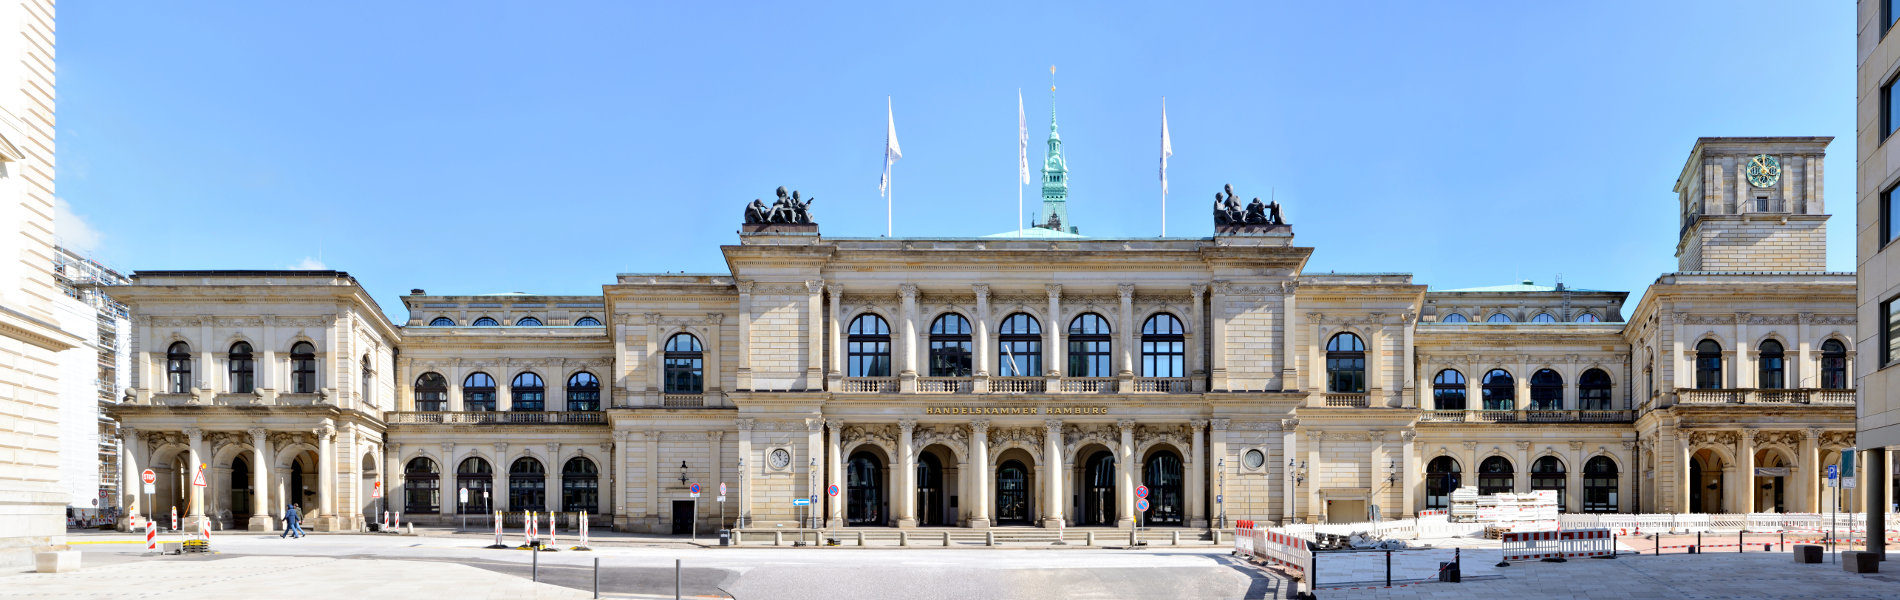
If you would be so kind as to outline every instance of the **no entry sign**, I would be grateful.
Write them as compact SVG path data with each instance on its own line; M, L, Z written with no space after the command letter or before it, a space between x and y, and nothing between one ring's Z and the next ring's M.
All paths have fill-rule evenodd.
M699 484L695 483L690 486L689 491L690 497L695 498L699 497L701 492L701 488Z
M832 484L827 487L827 494L830 496L835 497L839 495L840 489L838 485Z
M1147 498L1149 494L1149 489L1145 485L1139 486L1135 489L1135 495L1139 498Z
M1137 500L1136 505L1137 512L1145 512L1150 508L1150 504L1148 500L1144 498Z

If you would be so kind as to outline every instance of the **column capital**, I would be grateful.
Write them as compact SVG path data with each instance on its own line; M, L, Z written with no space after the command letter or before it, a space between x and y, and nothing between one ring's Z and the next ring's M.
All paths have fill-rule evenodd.
M385 454L398 454L402 445L401 443L385 441L384 446L385 450Z
M194 427L183 428L183 433L187 436L191 444L196 445L202 441L204 433L202 429ZM1810 437L1818 436L1818 433L1810 436Z
M1194 303L1198 305L1208 289L1205 284L1200 284L1196 283L1189 286L1190 295Z
M138 432L136 428L122 425L118 428L117 437L125 443L129 444L136 443L138 439Z
M1283 294L1289 295L1295 293L1300 284L1296 281L1289 280L1279 282Z
M817 418L808 418L804 420L807 427L808 432L821 432L824 426L824 420Z
M1300 420L1296 418L1287 418L1280 421L1281 429L1288 431L1296 430L1300 423ZM1223 425L1221 428L1225 428Z
M1207 428L1209 424L1209 419L1192 419L1189 423L1192 429L1196 431L1197 433Z
M1136 423L1136 421L1132 419L1121 419L1116 422L1117 427L1124 432L1132 430Z
M989 420L983 419L977 419L970 422L973 434L979 437L976 439L984 439L980 436L986 435L990 424Z
M821 280L806 280L804 283L809 293L816 294L820 293L824 288L824 282Z
M1045 290L1050 301L1053 302L1059 301L1061 294L1062 288L1061 284L1045 284Z
M497 442L492 444L495 454L495 459L497 463L501 463L506 457L509 446L507 442ZM499 464L495 467L498 473L507 468L507 464Z
M903 283L898 286L899 295L903 301L914 301L918 293L918 288L916 284L910 283Z
M720 325L723 321L724 313L720 312L709 312L704 314L706 322L712 325Z
M1417 435L1416 431L1407 429L1401 432L1401 438L1404 443L1411 443L1416 439Z
M1808 442L1813 443L1817 442L1823 430L1818 428L1805 429L1805 436Z
M988 301L991 291L990 285L986 283L976 283L972 285L972 289L978 302L983 303Z
M267 430L260 427L255 427L246 429L246 433L250 435L255 440L262 440L267 434Z
M1059 419L1047 419L1044 423L1045 431L1052 436L1059 436L1063 422ZM1056 443L1056 438L1050 438L1051 443Z
M739 293L743 295L749 295L752 293L754 286L754 282L749 280L743 281L736 281L735 286Z
M1131 283L1122 283L1117 285L1117 290L1118 296L1121 302L1126 303L1131 302L1135 289L1135 284Z
M754 430L756 423L754 419L746 418L744 419L738 419L735 421L738 429L744 432L749 432Z
M844 291L844 286L841 284L833 283L825 286L828 293L835 299L840 299Z
M450 464L454 456L457 444L453 442L444 442L440 444L442 465L441 468L448 469L455 468L457 465Z
M725 432L721 430L711 430L706 434L709 441L717 443L723 439L723 435Z
M845 421L840 418L829 418L824 421L825 425L835 432L841 430L845 425Z
M917 419L899 419L898 424L902 433L907 435L913 432L917 422Z
M333 425L327 422L313 430L313 434L317 435L320 440L334 441L338 429Z
M657 312L649 312L643 314L644 320L649 326L658 325L661 319L661 314Z
M562 467L558 462L562 445L560 442L549 442L544 445L547 452L549 464L547 468L550 473Z

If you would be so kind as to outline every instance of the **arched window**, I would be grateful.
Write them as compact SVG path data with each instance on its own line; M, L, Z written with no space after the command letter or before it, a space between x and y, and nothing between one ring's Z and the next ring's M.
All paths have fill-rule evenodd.
M847 377L891 377L891 340L889 327L885 320L875 314L865 313L852 320L847 332Z
M664 348L663 366L664 384L664 393L675 394L697 394L703 392L703 374L704 367L703 348L697 337L687 333L679 333L669 337Z
M414 388L414 394L415 410L432 412L437 411L443 411L447 409L447 394L448 388L445 377L432 371L419 376Z
M167 359L168 391L174 394L189 393L192 382L192 362L189 346L183 342L175 342L167 349Z
M1553 323L1557 321L1556 318L1548 313L1544 313L1540 312L1531 318L1530 322L1535 323Z
M546 473L541 462L531 457L522 457L513 462L510 468L508 485L509 499L508 510L513 511L538 511L546 509Z
M425 457L417 457L408 461L404 474L404 504L406 512L415 513L435 513L439 511L438 504L440 496L440 476L435 462Z
M1614 461L1604 456L1597 456L1587 461L1583 472L1581 508L1583 512L1617 512L1619 504L1617 494L1618 482L1618 471Z
M1071 320L1068 331L1068 377L1113 377L1111 330L1106 319L1094 313L1085 313Z
M1465 323L1469 321L1466 316L1460 313L1453 312L1444 315L1440 318L1440 322L1445 323Z
M1433 379L1433 409L1438 410L1465 410L1467 405L1467 380L1458 370L1447 369L1440 371Z
M595 512L599 510L598 495L598 468L592 460L582 457L570 458L563 466L561 487L562 499L561 505L564 512L578 512L582 511Z
M472 324L474 326L498 326L499 322L493 318L487 317L482 317L475 320Z
M360 386L361 400L372 405L375 404L374 393L374 383L373 362L371 356L366 354L362 358L360 362Z
M253 351L251 345L245 342L237 342L231 347L227 358L229 375L229 390L233 393L245 394L252 393L255 388Z
M1565 511L1567 506L1566 495L1566 473L1565 468L1561 460L1553 456L1545 456L1534 461L1530 473L1530 491L1555 490L1557 499L1557 510L1561 512Z
M1511 493L1514 489L1514 471L1513 466L1508 459L1500 456L1494 456L1484 460L1481 464L1478 479L1479 495L1488 495L1500 493Z
M1042 340L1039 322L1032 316L1022 313L1015 313L1006 318L999 329L999 344L998 351L1000 375L1006 377L1037 377L1043 375L1041 360L1042 356Z
M1786 387L1785 372L1786 374L1784 348L1780 342L1772 339L1762 341L1758 348L1758 379L1756 383L1756 388L1767 389L1781 389Z
M1592 368L1584 372L1579 379L1579 409L1584 410L1611 410L1612 400L1612 384L1610 376L1604 370Z
M1695 388L1700 389L1719 389L1723 388L1722 373L1722 348L1719 343L1711 339L1704 339L1696 345L1695 374Z
M517 326L542 326L543 324L541 320L535 317L524 317L518 320L515 324Z
M307 342L299 342L292 347L290 357L292 369L292 393L315 393L317 389L317 363L314 346Z
M485 514L490 512L490 502L489 497L492 492L494 478L491 466L487 461L479 457L470 457L459 463L457 471L457 489L468 489L467 502L458 502L460 514ZM457 496L459 501L459 490Z
M1551 369L1541 369L1533 373L1530 382L1530 410L1562 410L1563 384L1563 379L1558 373Z
M511 411L541 411L545 409L545 384L541 377L532 372L521 372L511 382Z
M565 386L567 403L566 411L600 411L600 383L596 376L589 372L582 371L574 374L568 379Z
M945 313L935 320L929 329L929 377L967 377L972 375L972 347L971 328L967 319L958 313Z
M1152 316L1144 323L1141 333L1142 371L1141 376L1163 378L1186 378L1184 327L1179 319L1169 313L1159 313Z
M494 379L486 373L476 372L467 376L463 384L463 411L494 411L496 407L496 384Z
M1342 393L1366 393L1365 371L1365 347L1362 340L1357 335L1347 332L1342 332L1333 336L1327 344L1325 363L1329 392Z
M1501 313L1495 313L1486 319L1488 323L1508 323L1513 322L1513 319L1505 313L1499 312Z
M436 317L428 324L431 326L455 326L455 321L447 317Z
M600 326L601 322L596 318L589 316L584 316L574 321L574 326Z
M1454 459L1448 456L1441 456L1428 463L1426 483L1426 509L1449 509L1449 495L1459 487L1461 482L1461 465Z
M1507 371L1500 369L1493 369L1485 374L1481 381L1481 393L1484 410L1515 410L1515 381L1513 376Z
M1847 389L1847 358L1845 345L1841 341L1834 339L1828 339L1821 344L1820 387L1824 389Z
M1602 321L1598 316L1590 312L1582 312L1575 317L1575 322L1584 323L1594 323Z

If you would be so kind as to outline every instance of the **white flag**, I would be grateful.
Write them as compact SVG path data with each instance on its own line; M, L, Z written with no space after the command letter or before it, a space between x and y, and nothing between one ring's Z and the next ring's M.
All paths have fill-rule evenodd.
M1165 99L1163 99L1163 107L1161 137L1160 166L1160 179L1163 196L1168 192L1167 178L1167 162L1172 153L1165 109Z
M889 190L891 167L902 156L895 130L894 121L894 114L891 110L890 100L887 96L887 121L888 125L885 168L880 183L880 196L885 195Z
M1031 183L1030 174L1027 158L1027 135L1026 122L1020 89L1019 92L1019 183L1026 185Z

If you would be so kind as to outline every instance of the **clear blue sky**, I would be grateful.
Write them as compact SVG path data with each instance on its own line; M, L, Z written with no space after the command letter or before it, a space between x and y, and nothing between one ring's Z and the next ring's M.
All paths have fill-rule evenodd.
M1676 202L1671 186L1698 135L1835 135L1827 166L1831 270L1854 269L1854 6L1849 2L1709 2L1489 3L1488 8L1433 2L1060 5L1010 2L923 11L900 1L806 10L781 3L473 3L266 2L72 3L61 6L58 87L61 237L118 269L279 268L319 264L356 274L394 319L406 318L397 297L414 286L435 293L595 293L618 272L723 271L719 245L735 242L743 205L782 184L810 196L825 235L882 236L886 214L877 190L889 94L906 157L896 165L897 236L977 236L1013 228L1017 89L1024 93L1035 165L1046 133L1048 65L1058 65L1059 111L1072 174L1070 221L1092 237L1146 237L1160 234L1156 169L1160 99L1167 96L1172 138L1170 236L1208 236L1210 195L1228 182L1247 198L1277 191L1301 245L1317 247L1308 271L1405 271L1437 289L1500 284L1519 278L1638 293L1660 273L1675 270Z

